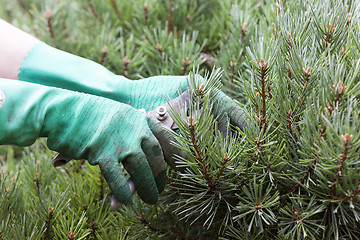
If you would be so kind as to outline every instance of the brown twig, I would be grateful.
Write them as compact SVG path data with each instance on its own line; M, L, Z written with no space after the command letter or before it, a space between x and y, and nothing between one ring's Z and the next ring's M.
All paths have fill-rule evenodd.
M115 0L111 0L111 4L113 9L114 9L115 12L118 17L120 16L120 12L119 11L116 3Z
M123 59L123 62L124 68L123 74L126 78L128 75L128 73L129 65L131 61L126 55Z
M48 213L48 217L45 225L46 227L45 233L44 235L44 239L47 240L49 237L50 230L51 224L51 220L53 217L54 207L49 206Z
M305 70L304 68L303 70L304 74L302 90L301 94L300 99L294 109L293 112L297 112L298 108L302 106L308 87L311 74L310 67L309 67Z
M96 239L97 239L96 234L97 226L96 228L97 224L96 220L94 220L94 221L90 223L90 227L92 232L93 237Z
M350 25L351 21L351 18L352 14L350 13L349 12L348 19L345 26L346 28Z
M359 196L360 192L360 185L358 185L358 187L348 196L332 196L332 199L337 200L342 200L347 201L347 202L355 199Z
M182 70L181 75L185 75L187 71L187 69L191 62L187 56L185 59L182 59Z
M96 19L102 24L103 24L103 21L98 14L96 10L94 5L93 5L92 1L89 1L89 5L91 12L95 18Z
M195 153L195 157L197 161L200 170L208 186L211 190L215 190L215 185L211 178L210 173L205 163L205 159L204 159L199 147L197 137L196 139L195 132L195 128L196 124L194 118L190 116L189 118L189 122L187 124L189 130L190 136L189 135L190 141L190 143Z
M173 0L168 0L169 2L169 6L167 19L168 23L168 33L173 32L173 25L172 23L174 11L173 2Z
M252 158L252 160L257 162L260 161L261 161L261 162L264 166L265 164L262 159L262 143L259 139L258 136L254 141L255 146L257 151L255 154L256 154L256 157L254 158Z
M335 30L335 28L332 28L331 24L329 24L329 26L325 28L324 38L325 44L325 50L327 49L331 42L331 39ZM328 55L328 51L326 55L327 57Z
M39 179L39 173L37 172L35 177L34 178L34 182L36 186L37 191L38 195L40 192L39 181L38 177Z
M246 31L247 23L246 22L240 25L241 27L241 36L243 40L246 36Z
M34 18L30 11L29 10L28 6L27 8L23 0L17 0L17 1L19 5L22 9L23 10L29 15L31 19L35 19Z
M52 14L51 9L50 11L49 9L45 11L45 14L44 14L47 20L47 24L48 30L50 34L50 36L55 45L56 45L56 39L53 28L52 21ZM59 48L57 45L56 48Z
M69 232L68 238L69 240L73 240L77 237L70 231Z
M290 109L287 113L287 127L289 132L291 136L295 136L295 135L292 129L293 127L292 128L293 122L293 111Z
M141 214L138 218L141 224L145 225L150 231L161 234L166 234L166 232L162 231L162 230L155 227L151 225L151 223L145 218L145 214L143 213L141 213Z
M351 134L350 136L347 132L345 135L341 135L341 139L342 139L344 145L343 152L339 157L338 167L336 173L334 177L334 183L332 187L332 191L331 196L332 198L336 197L336 193L337 189L336 184L340 182L342 178L343 174L344 166L345 162L347 159L349 154L349 150L350 150L352 146L351 141L353 139L353 135Z
M144 3L143 7L144 17L145 25L148 25L148 4L146 3Z
M101 51L102 53L101 57L100 64L103 65L105 64L106 56L107 58L108 49L106 45L104 45Z
M156 48L160 55L162 55L163 51L162 52L162 47L158 42L156 45Z
M331 87L335 90L335 96L333 100L334 101L328 102L327 113L329 118L330 117L331 117L334 110L334 107L338 105L342 96L343 96L347 88L347 86L343 86L343 84L340 80L337 87L334 85ZM323 123L322 127L319 132L319 137L320 137L324 136L326 129L326 123Z
M261 109L261 114L259 117L260 121L259 125L261 131L263 128L265 133L266 127L266 120L267 116L266 107L266 97L267 99L266 90L266 83L267 83L266 79L268 72L268 63L263 60L265 59L261 58L260 61L260 67L259 72L261 88L261 94L260 92L262 106Z
M229 160L228 153L226 152L222 161L221 162L221 166L215 178L214 183L214 185L216 181L217 182L222 176L226 168L226 165L230 159Z

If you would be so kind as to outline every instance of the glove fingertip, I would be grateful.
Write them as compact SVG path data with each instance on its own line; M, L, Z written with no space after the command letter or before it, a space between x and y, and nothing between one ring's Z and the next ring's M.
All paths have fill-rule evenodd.
M99 161L99 165L102 173L110 188L113 194L116 199L117 200L123 204L131 204L133 199L131 191L129 187L128 181L126 179L119 164L115 161Z

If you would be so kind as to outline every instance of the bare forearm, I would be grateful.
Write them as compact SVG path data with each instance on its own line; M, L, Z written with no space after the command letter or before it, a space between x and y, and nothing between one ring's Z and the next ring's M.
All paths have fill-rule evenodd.
M5 21L0 19L0 67L0 78L18 79L18 74L21 63L28 52L34 45L41 41L25 32L13 26Z

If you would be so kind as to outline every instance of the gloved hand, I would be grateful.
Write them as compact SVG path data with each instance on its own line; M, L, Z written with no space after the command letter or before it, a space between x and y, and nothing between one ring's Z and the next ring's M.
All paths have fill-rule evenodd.
M166 98L173 99L177 97L179 93L185 91L188 86L187 76L157 76L135 81L114 74L101 65L94 62L59 50L51 47L42 42L33 47L25 58L20 68L19 79L25 81L88 93L112 99L132 106L137 109L152 110L166 102ZM230 98L221 91L215 98L215 107L216 115L221 117L220 126L226 126L229 119L232 124L242 128L246 126L244 113L240 107Z
M132 202L132 195L119 163L121 162L133 180L137 191L142 200L151 204L156 202L158 198L158 193L162 191L166 183L165 179L166 175L164 157L160 143L169 144L170 133L163 128L161 124L139 111L127 105L109 99L81 93L24 82L4 79L0 79L0 144L12 144L22 146L27 146L31 144L39 137L48 137L47 144L50 149L57 151L68 157L75 159L87 159L91 165L98 164L116 199L124 204ZM173 157L165 152L165 158Z

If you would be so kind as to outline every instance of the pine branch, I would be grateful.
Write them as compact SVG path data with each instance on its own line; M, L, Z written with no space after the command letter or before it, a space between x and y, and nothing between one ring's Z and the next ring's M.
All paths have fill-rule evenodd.
M49 206L48 215L47 220L45 224L46 229L45 231L44 238L45 240L49 239L49 235L51 226L51 220L53 217L54 207Z
M345 162L348 158L349 151L352 147L351 140L352 142L353 136L352 134L350 135L346 133L345 135L340 135L344 145L343 152L340 156L339 155L340 159L338 165L338 166L335 177L334 178L334 183L332 187L332 191L331 196L332 198L336 197L337 188L336 186L342 179L344 166Z
M260 92L262 106L261 107L261 114L259 117L260 122L259 124L260 130L266 131L267 121L267 116L266 101L267 97L266 92L266 85L267 81L266 79L268 72L268 64L262 57L260 60L260 64L259 75L260 79L259 79L261 86L261 94Z
M173 32L173 22L172 24L174 12L173 0L168 0L169 4L168 14L167 18L168 24L168 33Z
M49 9L45 11L45 14L44 14L47 20L47 24L48 30L50 34L52 40L56 47L57 48L59 48L56 43L56 39L52 23L52 14L51 9L50 11Z
M343 84L340 80L336 89L336 86L334 85L331 87L335 90L336 90L334 99L332 102L328 102L328 108L327 106L328 113L328 117L329 119L332 115L335 106L338 106L339 103L341 98L344 94L347 88L347 86L343 86ZM324 136L326 129L326 123L323 123L321 130L319 132L319 136L322 137Z
M204 159L199 147L197 137L196 139L195 132L195 128L196 124L194 118L190 116L189 118L189 122L187 124L190 135L190 140L191 146L195 153L195 157L197 161L199 168L200 172L202 173L203 177L206 181L208 186L212 191L216 189L214 183L211 178L210 173L205 163L205 159Z
M36 189L39 196L40 194L39 179L38 180L39 176L39 174L40 173L36 172L36 177L34 177L34 182L36 186Z
M148 4L146 3L144 3L143 8L143 12L145 24L147 27L148 23Z
M100 61L100 64L104 66L105 62L108 52L108 47L105 45L104 45L101 51L102 53Z
M228 156L228 153L226 152L222 161L221 162L221 166L215 178L213 185L215 185L217 181L221 178L226 168L226 165L229 160L230 160Z
M129 63L130 65L131 61L126 55L123 59L123 63L124 67L123 74L125 77L128 77Z
M183 58L182 61L182 68L181 75L185 75L187 71L187 69L191 62L187 56L185 60Z
M92 0L89 0L89 5L91 12L95 18L96 19L101 23L99 24L104 24L103 21L98 14L96 10L94 4L93 6Z
M145 214L143 213L141 213L138 217L138 219L140 222L142 224L151 231L155 233L157 233L165 235L167 233L163 231L162 230L151 225L151 223L145 218Z
M120 17L120 13L115 0L111 0L111 5L115 12L118 17Z

